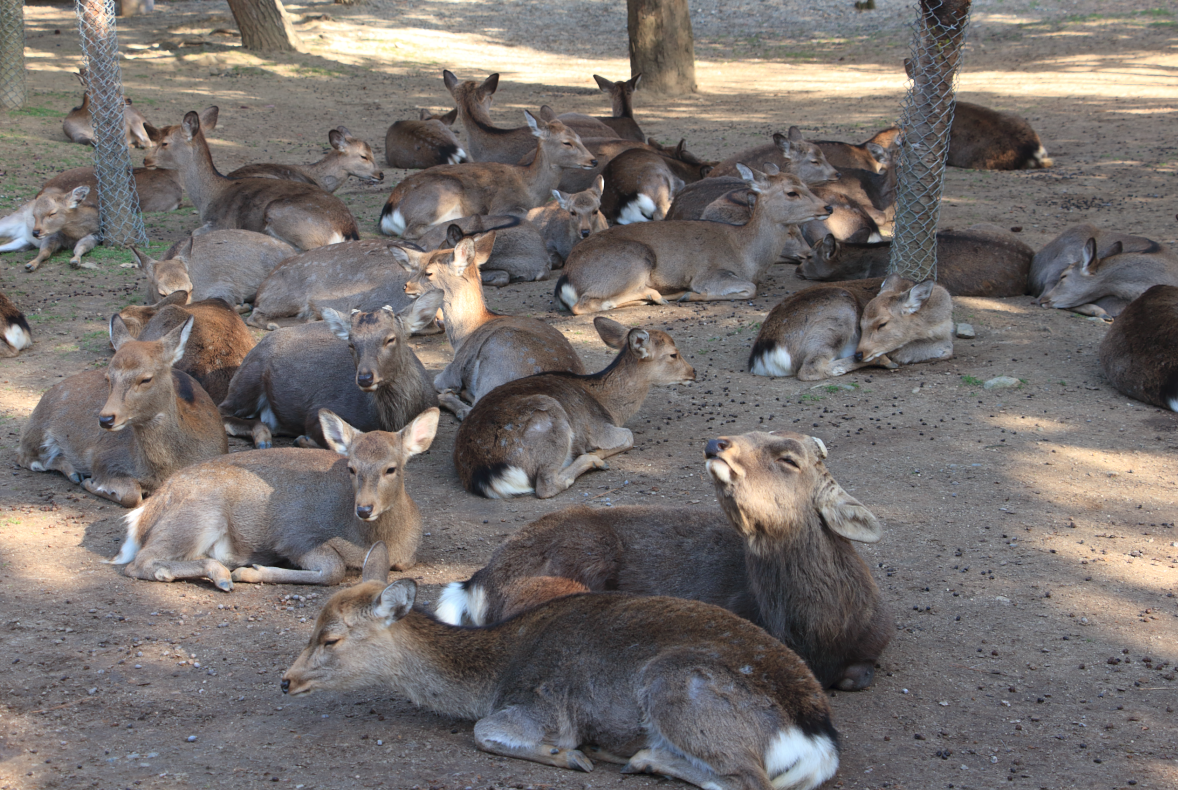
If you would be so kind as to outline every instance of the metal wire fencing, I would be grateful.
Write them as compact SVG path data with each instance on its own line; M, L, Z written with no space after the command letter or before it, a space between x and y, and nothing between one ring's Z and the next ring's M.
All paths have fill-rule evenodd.
M26 87L24 61L24 37L23 0L0 0L0 108L15 109L24 105L26 98Z
M955 104L956 79L961 59L971 0L917 0L911 59L904 62L912 83L908 91L900 123L902 138L898 166L895 223L888 270L917 282L936 277L936 236L945 168Z
M123 95L115 18L115 0L75 0L83 53L88 65L84 71L94 131L94 155L101 229L104 243L122 246L143 245L147 243L125 131Z

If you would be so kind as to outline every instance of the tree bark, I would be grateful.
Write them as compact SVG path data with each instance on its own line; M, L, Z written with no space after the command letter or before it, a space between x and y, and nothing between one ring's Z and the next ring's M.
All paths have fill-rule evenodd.
M301 51L301 42L283 5L281 0L227 0L242 36L243 49L259 51Z
M673 95L695 92L694 44L688 0L627 0L630 62L632 75L642 74L643 90Z

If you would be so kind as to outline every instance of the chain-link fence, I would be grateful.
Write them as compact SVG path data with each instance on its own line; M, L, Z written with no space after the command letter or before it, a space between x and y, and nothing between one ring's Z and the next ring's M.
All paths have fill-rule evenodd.
M917 282L936 277L936 238L943 181L954 109L956 81L970 9L970 0L917 0L912 56L905 64L912 83L908 91L900 123L903 138L898 163L895 223L889 270Z
M104 242L125 246L133 244L145 245L147 241L139 206L129 149L126 142L123 95L116 28L114 0L75 0L83 54L87 62L85 76L94 132L94 155L101 228Z
M24 105L26 97L26 90L24 60L24 37L23 0L0 0L0 107L7 109L15 109Z

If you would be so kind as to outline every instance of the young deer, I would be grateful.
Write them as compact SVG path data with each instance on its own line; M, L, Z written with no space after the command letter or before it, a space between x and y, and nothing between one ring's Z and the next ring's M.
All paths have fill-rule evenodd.
M95 263L81 261L82 256L94 248L101 240L98 208L96 201L86 202L91 193L89 186L79 186L69 192L48 191L38 196L34 202L32 212L33 222L32 237L40 242L40 249L37 255L25 265L26 271L33 272L46 260L63 247L72 246L71 268L97 268Z
M529 128L538 142L537 155L530 166L481 162L434 167L408 177L393 189L381 214L380 227L383 233L413 239L419 237L431 226L454 219L480 214L494 215L513 214L523 216L529 210L543 204L558 184L562 170L574 168L592 169L597 163L576 134L558 121L539 122L525 110Z
M365 564L362 583L333 595L322 609L307 647L282 677L281 690L294 696L320 691L346 691L383 686L443 715L475 720L474 741L479 750L562 768L592 771L595 759L624 764L623 773L660 773L709 790L812 790L833 776L838 766L838 735L830 721L829 700L798 656L754 626L717 607L695 601L616 594L575 595L546 603L503 624L478 629L449 626L414 608L418 586L409 578L387 584L387 566L378 544Z
M119 554L108 562L125 565L122 573L133 578L165 582L189 578L208 578L222 591L232 591L235 582L335 585L342 581L348 568L361 567L366 552L376 540L392 546L392 556L383 548L383 570L412 568L421 536L421 517L414 500L406 493L404 468L411 457L428 450L436 432L439 413L435 407L420 414L397 433L359 431L325 408L317 414L330 450L283 448L239 452L186 468L169 479L155 497L126 516L127 536ZM295 569L271 566L282 561L295 565Z
M132 249L145 276L146 300L153 302L178 291L188 292L189 301L221 299L235 307L254 301L259 285L279 263L297 254L295 248L280 239L253 231L233 229L207 232L178 242L166 252L162 260L156 260L134 247Z
M685 140L681 139L677 146L653 151L638 148L625 151L609 161L603 172L606 187L602 195L602 211L607 221L625 224L664 219L676 194L687 184L698 182L708 174L715 163L700 160L685 149Z
M704 221L667 221L615 227L589 238L573 250L554 291L557 302L576 314L608 310L632 302L668 303L666 296L686 301L753 298L757 285L790 238L790 225L828 216L830 208L819 201L798 179L787 174L757 174L741 165L746 186L759 195L750 220L743 227Z
M376 185L384 181L384 175L377 165L369 143L353 136L346 127L341 126L329 131L328 138L331 148L321 160L308 165L289 165L270 163L249 164L231 172L226 177L231 179L254 178L266 178L295 181L316 186L329 193L334 193L352 176L369 185Z
M657 330L631 329L601 316L594 320L595 328L607 345L621 351L606 369L591 375L549 372L505 383L488 393L472 408L460 427L454 444L454 461L465 490L489 498L503 498L532 492L539 498L550 498L570 487L580 475L593 469L609 468L604 458L626 451L634 445L631 431L622 427L640 408L652 385L695 381L695 370L682 359L670 335Z
M746 150L719 163L708 174L708 178L714 178L738 175L738 163L757 169L764 170L766 164L773 164L783 171L794 174L809 186L815 186L839 179L839 173L827 160L821 148L813 142L806 141L798 127L792 125L786 135L773 133L773 143Z
M178 171L159 168L137 167L133 172L140 209L144 212L161 212L172 211L178 208L184 196ZM67 192L79 186L89 186L92 194L97 195L97 179L93 166L69 169L46 181L38 195L53 189Z
M23 350L32 346L31 330L25 316L20 310L4 293L0 291L0 358L17 356Z
M302 251L359 237L356 221L344 202L314 185L271 178L228 179L217 171L202 131L202 116L188 111L181 124L171 127L159 144L146 158L148 163L181 171L186 191L200 214L202 225L195 233L237 228L267 233L289 243ZM212 107L203 111L204 117L215 120L218 108Z
M1081 223L1067 228L1034 255L1029 276L1029 293L1037 297L1045 294L1057 285L1063 271L1073 264L1079 263L1084 254L1086 243L1090 238L1096 241L1096 257L1102 259L1110 256L1113 244L1120 243L1122 253L1165 254L1169 252L1166 246L1144 237L1099 229L1087 223Z
M599 175L592 186L585 190L570 194L555 189L552 194L555 200L528 212L527 218L539 231L544 238L552 269L561 267L575 245L596 232L607 229L608 225L600 209L605 180Z
M86 145L94 145L94 135L87 81L87 70L83 67L76 75L83 88L84 92L81 105L71 109L63 121L63 131L67 139L75 143ZM146 148L150 145L149 135L145 129L146 119L132 104L131 99L125 97L123 110L125 139L127 147Z
M748 364L751 373L764 376L796 376L799 380L810 381L841 375L871 364L893 369L901 365L952 357L952 303L948 291L931 280L917 284L891 274L885 280L858 280L821 286L787 297L768 314L754 343Z
M525 127L503 128L494 126L489 114L494 94L498 87L499 73L492 74L481 84L474 81L459 81L451 71L443 70L443 82L455 101L458 120L467 132L470 158L474 163L496 163L512 165L519 163L524 156L535 149L537 144L531 121Z
M490 255L496 234L492 233L460 240L451 255L430 255L419 270L404 251L394 254L412 275L405 287L407 294L420 295L432 289L440 289L443 295L442 307L447 338L454 352L454 358L434 380L439 403L462 421L479 400L500 385L535 374L556 371L584 374L584 368L577 354L561 332L540 319L496 314L486 307L479 270Z
M646 138L641 129L633 117L632 94L639 86L643 74L639 73L626 81L610 81L596 74L592 75L600 90L610 96L611 100L612 117L599 117L595 118L612 129L615 136L621 139L645 142Z
M420 110L420 119L396 121L388 129L385 140L386 163L392 168L423 169L437 165L458 164L468 160L467 155L451 128L457 118L458 112L456 108L448 113L436 115L425 109Z
M1178 286L1178 256L1166 250L1150 253L1138 253L1124 252L1122 242L1116 241L1109 246L1107 256L1099 256L1096 238L1089 238L1084 245L1079 261L1071 264L1060 273L1058 283L1038 299L1040 306L1073 310L1078 313L1112 320L1129 304L1152 286L1158 284Z
M704 455L724 512L687 507L625 506L598 510L578 506L545 516L523 528L497 548L489 563L465 582L448 585L437 606L437 616L445 623L484 625L500 621L530 604L574 589L674 596L719 605L761 626L804 658L824 686L850 690L865 688L872 680L875 663L890 639L892 628L878 588L850 541L874 543L882 536L876 517L840 487L825 467L826 447L815 437L780 432L752 433L708 441Z
M902 138L899 127L892 126L879 132L862 144L854 144L837 141L812 141L821 149L829 164L839 170L850 169L862 169L878 174L894 168Z
M1167 285L1154 285L1127 306L1110 328L1100 346L1099 357L1102 371L1117 390L1137 400L1178 412L1178 359L1173 352L1178 346L1178 287Z
M153 305L126 307L118 313L131 337L140 340L159 340L191 318L194 322L180 360L174 366L194 378L217 405L225 399L231 379L256 342L238 314L225 300L217 298L191 302L185 291L176 291Z
M416 244L424 250L452 249L463 237L492 233L494 246L489 258L479 266L483 284L500 287L515 281L535 281L547 279L551 270L551 260L544 239L539 229L529 221L510 215L477 215L458 219L448 223L434 226L416 240Z
M438 403L423 366L406 341L412 329L432 321L441 302L440 292L425 295L399 314L387 306L371 312L353 311L350 318L330 309L324 310L324 321L281 329L263 338L246 357L230 383L229 392L220 407L226 431L235 436L252 437L256 448L269 448L273 433L296 436L299 447L324 447L319 410L329 409L360 430L399 430L415 416Z
M191 318L156 341L134 340L117 315L111 320L111 341L117 351L105 371L92 370L73 375L49 389L34 410L20 437L19 464L35 472L56 470L91 493L111 500L125 507L135 507L177 469L227 452L227 439L215 403L189 375L171 367L181 359L194 322Z

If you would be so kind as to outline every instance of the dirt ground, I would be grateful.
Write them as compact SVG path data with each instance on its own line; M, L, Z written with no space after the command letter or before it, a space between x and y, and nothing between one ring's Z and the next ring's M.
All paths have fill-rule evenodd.
M449 459L456 423L445 415L433 449L410 465L409 488L427 518L420 562L410 573L432 601L443 583L467 578L516 527L570 504L686 503L716 508L700 452L708 437L781 427L822 437L836 478L885 522L885 540L863 548L895 616L897 632L871 690L830 695L843 745L841 770L830 786L848 788L1170 788L1178 786L1178 528L1178 417L1120 396L1102 379L1095 354L1106 326L1065 312L1039 309L1029 299L956 299L956 318L978 329L950 361L891 371L870 370L818 385L746 375L747 353L765 312L802 283L780 266L752 302L625 309L615 319L669 330L698 372L695 384L655 390L635 420L636 447L553 500L486 501L463 493ZM226 595L206 584L129 581L101 562L122 540L121 508L95 499L56 474L33 474L15 464L18 433L41 394L61 377L107 363L106 318L141 295L127 252L99 248L94 271L72 271L61 254L30 275L22 270L32 253L0 255L0 287L27 312L35 347L0 368L0 534L0 665L0 789L232 787L564 788L672 786L671 780L621 776L613 765L583 775L476 752L469 723L432 715L380 691L285 700L277 680L305 643L327 589L241 585ZM160 2L153 16L119 21L126 90L153 123L165 124L210 103L222 108L212 152L223 171L251 161L314 161L330 128L344 123L383 153L383 130L422 107L448 107L441 68L472 78L504 72L495 112L502 125L518 125L522 107L608 112L589 75L627 76L624 4L379 0L358 5L290 4L309 52L270 60L239 51L224 2ZM961 82L962 98L1027 115L1058 165L1047 172L949 172L941 227L984 221L1022 228L1022 238L1037 248L1070 223L1086 221L1176 243L1178 16L1150 2L979 0ZM636 115L649 134L717 160L793 123L821 138L861 140L899 114L908 36L904 3L881 0L877 12L855 14L850 3L769 2L695 2L700 93L672 101L637 93ZM0 213L16 208L52 173L88 162L89 150L63 141L60 118L78 101L79 48L71 5L28 5L28 107L0 115ZM494 309L545 317L567 333L592 369L609 359L588 318L555 313L548 282L490 292ZM405 173L389 170L382 188L347 185L341 192L370 237L387 192ZM192 208L145 218L157 253L197 223ZM414 342L427 368L439 370L449 358L444 336ZM1000 374L1021 379L1018 390L984 391L979 383Z

